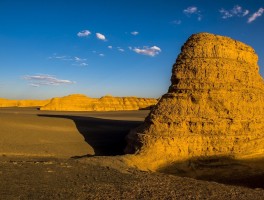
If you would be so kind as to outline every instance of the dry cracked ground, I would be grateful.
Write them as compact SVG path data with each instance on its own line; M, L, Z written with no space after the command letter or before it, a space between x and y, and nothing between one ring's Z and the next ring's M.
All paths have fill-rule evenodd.
M142 123L149 111L103 112L98 113L92 112L55 112L41 111L31 108L0 108L0 115L0 199L264 199L264 182L263 161L254 161L249 164L234 162L221 162L221 165L217 165L217 161L211 161L210 163L198 162L186 166L178 165L176 171L173 166L163 169L159 173L143 172L127 166L122 162L121 155L125 145L124 138L130 129ZM189 171L179 170L184 169L190 169Z

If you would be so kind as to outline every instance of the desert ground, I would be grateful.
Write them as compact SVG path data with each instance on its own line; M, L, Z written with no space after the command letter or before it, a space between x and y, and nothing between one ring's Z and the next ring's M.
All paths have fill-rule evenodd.
M131 128L136 127L142 123L149 111L145 110L135 111L101 112L65 112L41 111L36 108L0 108L0 199L264 199L264 173L262 160L256 160L245 163L236 161L222 160L220 165L217 160L206 163L202 162L190 163L188 167L179 164L176 171L174 166L169 166L157 172L144 172L127 166L122 160L125 138ZM189 171L179 170L189 168Z

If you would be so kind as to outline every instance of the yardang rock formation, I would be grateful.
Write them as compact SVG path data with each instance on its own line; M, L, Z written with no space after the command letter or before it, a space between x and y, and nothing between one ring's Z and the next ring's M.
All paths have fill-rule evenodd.
M171 84L168 91L160 100L156 106L145 120L144 124L136 129L131 131L127 138L128 142L125 152L136 154L127 156L127 162L142 169L156 170L159 168L178 162L182 162L198 158L221 157L228 157L234 159L242 159L259 158L264 157L264 83L262 77L259 75L258 58L253 48L243 43L230 38L206 33L199 33L191 36L184 45L172 69Z
M12 100L0 98L0 107L40 107L46 105L51 100Z
M126 97L116 97L110 96L110 95L99 98L91 98L84 95L78 94L73 94L75 95L71 95L59 98L54 98L46 105L40 108L40 110L46 110L69 111L113 111L132 110L147 109L151 107L157 103L157 100L153 98L148 98Z

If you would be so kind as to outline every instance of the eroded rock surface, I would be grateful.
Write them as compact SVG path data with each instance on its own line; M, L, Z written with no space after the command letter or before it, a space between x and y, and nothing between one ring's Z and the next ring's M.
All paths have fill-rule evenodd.
M0 99L0 107L40 107L46 105L51 100L12 100L1 98Z
M110 96L110 95L99 98L91 98L84 95L78 94L73 94L75 95L71 95L59 98L53 98L50 102L50 103L42 107L41 106L41 110L46 110L69 111L113 111L132 110L147 109L147 108L151 107L157 103L157 100L153 98L149 98L127 97L116 97Z
M222 157L229 157L233 159L248 159L264 157L264 83L262 77L259 75L258 58L253 48L243 43L230 38L206 33L199 33L191 36L184 45L172 69L171 84L167 93L162 97L157 105L145 120L144 124L135 130L132 130L128 137L128 144L126 148L126 153L137 153L128 157L128 163L142 169L156 170L169 164L199 158Z

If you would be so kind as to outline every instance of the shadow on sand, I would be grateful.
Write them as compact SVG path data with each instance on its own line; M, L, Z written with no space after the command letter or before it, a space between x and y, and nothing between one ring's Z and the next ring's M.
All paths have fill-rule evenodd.
M115 120L105 119L90 117L79 116L63 115L55 115L41 114L37 115L40 117L61 118L73 120L80 134L84 137L86 142L94 149L95 155L91 155L75 156L71 158L78 158L94 156L108 156L123 155L125 146L126 145L125 140L126 135L129 133L130 129L134 128L138 126L144 122L140 121L131 121Z
M188 177L200 180L211 181L231 185L243 186L250 188L260 188L264 189L264 159L246 160L237 160L227 157L218 157L204 158L200 157L183 162L173 163L159 169L158 172L184 177ZM123 151L126 145L125 138L129 131L143 123L142 121L130 121L114 120L80 116L62 115L58 115L38 114L39 117L61 118L73 120L80 134L84 137L86 142L94 149L95 155L88 155L74 156L71 158L77 159L85 157L98 156L107 156L124 155Z
M159 169L158 171L163 173L175 175L185 177L189 177L200 180L212 181L225 184L232 185L242 186L252 188L260 188L264 189L264 159L244 160L237 160L226 157L213 157L209 158L198 158L184 162L180 163L173 163L170 165Z

